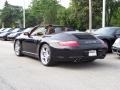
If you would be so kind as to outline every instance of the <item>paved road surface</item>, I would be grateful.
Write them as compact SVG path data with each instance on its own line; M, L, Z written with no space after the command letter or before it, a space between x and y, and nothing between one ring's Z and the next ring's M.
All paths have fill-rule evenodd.
M27 57L17 57L14 53L13 48L13 44L12 42L8 42L0 41L0 90L120 90L120 59L118 56L111 54L107 55L107 57L103 60L98 60L93 63L88 63L84 64L78 63L80 64L74 63L61 63L56 66L52 67L46 67L42 65L41 64L38 60Z

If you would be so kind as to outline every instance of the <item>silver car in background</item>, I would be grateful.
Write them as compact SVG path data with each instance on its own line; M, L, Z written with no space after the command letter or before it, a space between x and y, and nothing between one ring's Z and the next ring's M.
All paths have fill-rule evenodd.
M117 39L116 40L112 46L112 52L115 53L120 56L120 37Z

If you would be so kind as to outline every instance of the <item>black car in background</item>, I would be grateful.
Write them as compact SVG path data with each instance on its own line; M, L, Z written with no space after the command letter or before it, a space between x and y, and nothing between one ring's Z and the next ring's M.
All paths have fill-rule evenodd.
M6 29L2 29L0 32L0 35L2 33L11 31L12 28L4 28Z
M32 26L31 28L21 29L17 32L12 33L8 35L7 36L7 40L13 40L18 36L26 32L30 32L33 28Z
M0 32L4 30L6 28L2 28L1 27Z
M7 40L7 36L12 33L19 32L17 31L22 30L20 28L16 28L14 29L10 29L6 31L5 29L0 35L0 39L5 40Z
M113 50L111 48L116 39L120 36L120 27L104 27L106 28L101 28L94 32L94 35L99 38L103 40L105 42L108 47L108 51L109 51Z
M47 35L45 34L46 30L45 27L39 27L35 29L34 29L29 33L25 33L17 37L16 38L14 44L14 50L17 56L26 55L34 57L39 58L42 64L46 66L51 65L55 62L58 61L78 61L91 62L97 59L103 59L106 55L107 48L104 42L101 40L88 33L72 31L66 31L66 33L63 29L63 27L54 27L56 33ZM61 31L63 32L60 32Z

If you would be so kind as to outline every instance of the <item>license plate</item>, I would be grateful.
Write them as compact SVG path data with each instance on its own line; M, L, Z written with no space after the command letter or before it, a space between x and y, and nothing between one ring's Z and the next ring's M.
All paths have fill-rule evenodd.
M89 56L97 56L97 51L95 50L90 50L89 52Z

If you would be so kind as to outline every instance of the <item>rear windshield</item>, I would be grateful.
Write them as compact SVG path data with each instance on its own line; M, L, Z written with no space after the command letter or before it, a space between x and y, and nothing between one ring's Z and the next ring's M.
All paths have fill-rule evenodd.
M91 35L87 35L83 34L85 35L77 34L72 34L79 39L97 39L93 36Z

